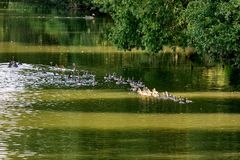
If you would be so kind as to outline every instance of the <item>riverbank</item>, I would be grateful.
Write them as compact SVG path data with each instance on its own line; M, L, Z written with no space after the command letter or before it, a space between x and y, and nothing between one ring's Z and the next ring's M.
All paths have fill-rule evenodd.
M145 51L137 50L128 51L118 50L116 47L112 46L76 46L68 45L70 46L56 45L25 45L20 43L10 42L0 42L0 53L82 53L127 53L146 53Z

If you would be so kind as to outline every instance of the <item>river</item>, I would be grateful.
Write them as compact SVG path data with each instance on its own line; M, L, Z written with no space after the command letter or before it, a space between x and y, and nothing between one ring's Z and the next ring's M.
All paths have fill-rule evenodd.
M31 7L16 9L19 4L10 3L7 10L4 5L0 11L0 159L47 159L52 160L67 159L128 159L151 160L155 159L174 160L199 159L208 160L217 159L221 160L240 159L240 91L240 72L226 65L216 63L206 66L199 62L189 60L184 57L174 58L170 54L160 55L150 55L141 51L126 52L117 50L104 38L104 34L112 24L111 19L102 17L89 18L84 15L60 15L53 11L49 13L35 13ZM108 73L141 81L150 89L156 88L159 92L167 91L177 96L187 97L193 103L183 104L165 99L141 96L134 92L129 91L131 86L105 82L103 77ZM55 74L63 74L54 70L59 68L83 70L95 75L96 85L78 85L59 82L54 78ZM12 60L23 63L17 67L9 67L8 62Z

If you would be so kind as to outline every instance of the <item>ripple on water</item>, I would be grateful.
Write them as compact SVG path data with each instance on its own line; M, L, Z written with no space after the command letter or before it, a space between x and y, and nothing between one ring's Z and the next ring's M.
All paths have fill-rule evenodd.
M13 67L9 68L7 63L0 63L0 74L5 76L0 76L0 93L3 92L14 92L23 90L26 88L30 88L53 87L71 87L90 86L94 86L98 83L95 80L95 75L91 74L86 71L78 71L71 69L67 69L55 67L44 65L38 65L24 64L20 65L16 68Z
M0 104L0 142L0 159L8 159L10 154L14 155L18 154L18 150L10 151L9 146L12 142L12 137L21 137L23 133L24 128L18 126L18 122L22 117L23 112L24 115L32 113L30 108L26 108L26 106L30 106L34 102L28 100L29 95L27 90L25 90L27 82L35 79L35 77L31 75L23 74L27 70L34 70L34 67L32 65L24 64L17 68L8 68L8 63L1 63L0 66ZM33 154L27 151L24 155L31 155Z
M23 64L16 68L14 67L9 68L7 63L0 63L0 96L0 105L1 103L0 109L0 113L4 113L6 108L6 107L13 106L23 107L28 106L34 103L34 98L32 98L26 97L25 92L26 92L26 88L34 88L42 86L47 85L45 81L43 81L43 77L45 76L44 80L45 78L46 80L48 76L42 72L38 72L44 68L39 65L37 65ZM26 101L26 98L28 98L28 101ZM29 92L30 93L28 90L27 93ZM36 94L38 93L33 93ZM30 96L33 97L35 96Z

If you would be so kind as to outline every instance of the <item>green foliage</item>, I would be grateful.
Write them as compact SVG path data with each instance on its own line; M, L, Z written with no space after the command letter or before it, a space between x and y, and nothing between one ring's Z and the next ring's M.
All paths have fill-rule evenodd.
M113 19L115 23L114 27L110 35L110 39L120 48L130 50L133 48L139 48L146 49L154 53L160 51L164 45L172 44L176 45L180 43L179 38L182 32L179 25L178 18L181 12L182 8L181 1L177 1L143 0L118 0L110 0L102 1L96 0L95 2L101 5L104 10L112 14ZM112 6L107 10L107 6Z
M122 26L113 28L111 34L109 35L114 44L116 44L118 48L122 48L127 50L131 50L133 48L137 48L141 47L141 34L139 30L139 22L138 20L131 12L127 11L123 11L121 15L118 15L118 21L115 21L115 26Z
M240 64L240 50L239 46L240 42L240 11L239 13L240 7L240 0L219 0L213 1L209 0L197 1L197 0L189 3L189 4L184 14L186 18L187 26L187 32L189 45L194 46L197 50L199 54L203 55L207 55L216 59L223 58L232 61L235 65Z
M144 6L141 10L141 16L140 14L142 28L143 38L143 43L146 48L150 51L155 53L161 50L164 45L178 45L179 41L178 42L178 37L180 37L181 32L179 32L178 27L179 27L177 19L179 14L180 14L182 7L180 1L166 1L152 0L145 3L144 2Z
M111 14L115 24L110 35L110 38L114 44L120 48L130 50L133 48L137 48L146 49L151 52L156 53L160 51L164 45L177 46L187 46L194 47L200 55L207 57L211 57L215 59L222 59L229 60L235 64L240 64L239 36L240 34L239 20L240 14L240 0L201 0L203 1L195 0L126 0L94 0L95 3L101 6L102 10Z

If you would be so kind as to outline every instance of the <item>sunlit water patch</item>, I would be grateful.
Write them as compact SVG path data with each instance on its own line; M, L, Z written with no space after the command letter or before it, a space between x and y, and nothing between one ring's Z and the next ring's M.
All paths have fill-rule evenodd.
M0 81L0 93L9 92L14 92L22 90L24 87L23 78L24 80L24 75L19 74L19 72L23 69L31 67L27 65L22 65L21 68L8 68L8 64L7 63L3 63L1 64L0 65L0 76L1 74Z
M95 76L96 75L91 74L86 71L82 71L81 75L81 79L77 76L81 73L78 73L78 75L74 75L74 70L72 69L64 69L56 67L40 65L23 64L16 66L18 67L12 67L14 66L9 67L9 64L5 63L1 63L3 64L0 64L0 74L2 75L0 78L0 93L13 92L21 91L27 88L32 88L51 87L69 87L88 86L92 86L96 85Z
M22 116L30 115L34 116L37 112L32 110L31 107L36 101L35 97L38 93L37 91L35 92L30 91L27 89L29 85L33 85L38 81L39 77L32 74L24 74L31 70L33 74L36 70L33 65L25 64L19 65L19 67L9 67L9 63L1 63L0 66L0 108L0 159L8 159L10 155L17 157L28 157L28 155L32 155L32 153L28 151L23 152L16 147L22 145L12 141L12 137L18 138L23 134L22 131L28 127L19 126L17 121L21 120ZM15 145L16 149L9 149ZM13 146L8 146L11 141ZM33 96L29 97L29 95L30 94ZM38 82L37 85L41 85Z
M1 96L0 103L0 159L8 159L10 155L11 156L14 156L19 155L21 151L18 149L9 149L14 146L16 146L14 147L21 146L21 144L14 141L12 141L12 137L18 138L22 136L23 135L23 131L27 129L29 127L19 126L18 123L22 118L22 116L25 116L30 115L34 116L37 112L28 107L31 106L33 102L34 101L28 101L24 98L26 98L24 91L18 91L16 92L7 92L3 93L3 96ZM12 144L12 146L9 146L10 141Z
M38 114L36 118L32 117L31 115L23 117L20 122L21 126L31 126L35 128L70 128L95 129L120 130L143 129L185 129L210 130L239 131L240 127L240 116L237 114L151 114L117 113L96 113L74 112L49 112L43 111ZM37 118L41 116L41 119Z

